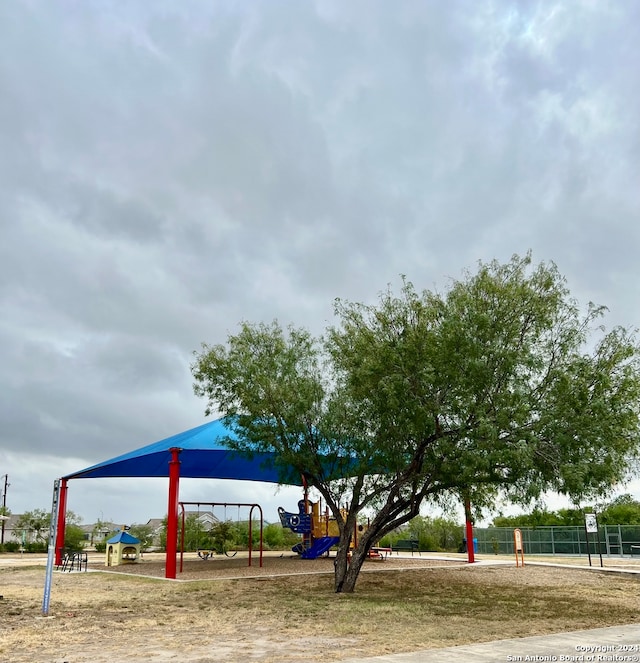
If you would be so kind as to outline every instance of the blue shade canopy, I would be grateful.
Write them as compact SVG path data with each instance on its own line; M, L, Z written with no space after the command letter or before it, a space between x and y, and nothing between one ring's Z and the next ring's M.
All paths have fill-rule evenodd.
M230 449L224 444L223 440L235 437L231 430L219 419L186 431L63 477L65 479L89 478L144 477L169 477L170 449L177 448L182 450L179 456L180 464L180 477L191 478L208 478L258 481L294 485L302 485L301 477L292 470L288 471L275 463L275 453L254 453L251 458Z

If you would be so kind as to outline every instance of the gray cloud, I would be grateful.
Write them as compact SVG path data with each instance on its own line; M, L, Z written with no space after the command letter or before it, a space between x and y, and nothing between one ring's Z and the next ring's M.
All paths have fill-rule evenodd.
M638 304L632 284L637 280L639 132L638 7L629 3L516 2L508 6L493 3L277 2L24 2L0 5L0 375L2 379L0 473L9 472L17 486L39 462L55 476L142 445L201 423L203 407L192 395L188 363L201 342L222 342L241 320L283 320L321 331L330 321L334 297L370 301L402 272L420 288L440 287L479 259L504 259L532 248L537 260L556 260L577 297L609 305L612 322L638 326ZM47 505L49 496L21 491L17 511ZM82 499L88 520L100 512L100 497Z

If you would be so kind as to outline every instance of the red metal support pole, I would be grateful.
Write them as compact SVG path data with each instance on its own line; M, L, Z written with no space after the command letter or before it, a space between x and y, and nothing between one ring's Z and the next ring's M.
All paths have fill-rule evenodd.
M64 547L66 520L67 490L67 479L61 479L58 500L57 526L55 548L55 565L59 567L62 563L62 559Z
M263 567L263 512L261 506L257 504L243 506L250 506L249 519L249 561L248 565L252 566L252 532L253 512L256 507L259 511L260 515L259 556L259 566Z
M473 527L470 502L469 498L465 498L465 502L464 506L465 510L466 530L466 536L468 559L468 563L475 563L473 532Z
M183 503L180 502L179 505L181 514L180 515L181 528L180 531L180 573L184 572L183 571L184 543L185 535L185 512Z
M179 455L182 450L178 448L170 448L171 458L169 465L169 491L168 502L167 525L166 559L165 566L165 577L171 579L176 579L176 558L177 548L178 516L179 487L180 465Z

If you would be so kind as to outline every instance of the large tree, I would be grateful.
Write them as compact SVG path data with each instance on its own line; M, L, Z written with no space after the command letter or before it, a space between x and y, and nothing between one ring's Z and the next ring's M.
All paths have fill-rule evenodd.
M499 490L524 504L548 489L579 498L602 494L622 478L639 451L640 351L631 333L619 327L607 332L597 324L605 309L590 305L582 312L554 264L533 265L530 256L514 256L508 264L480 263L477 271L450 282L443 292L418 291L404 280L399 296L387 289L375 305L336 301L337 324L318 340L305 330L272 323L245 324L222 345L204 345L192 367L196 394L207 399L206 413L222 413L239 437L228 442L243 452L273 451L285 477L293 469L321 494L339 526L341 536L335 564L335 591L352 592L368 551L382 536L415 517L424 501L455 495L471 499L477 505L489 505ZM349 557L352 533L363 512L370 516L369 525Z
M36 510L26 512L18 517L14 526L14 531L21 530L25 531L29 539L33 539L37 543L41 543L46 541L49 533L51 514L44 509L34 509ZM72 511L66 511L66 523L75 526L79 526L81 522L81 518Z

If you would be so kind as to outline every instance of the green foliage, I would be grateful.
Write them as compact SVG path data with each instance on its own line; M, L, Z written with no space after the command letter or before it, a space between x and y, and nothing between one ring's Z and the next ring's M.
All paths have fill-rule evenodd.
M418 516L412 520L409 524L408 530L411 538L416 538L422 543L423 538L426 544L429 540L429 547L425 547L424 550L449 551L455 551L460 547L463 537L463 527L459 524L449 519L441 517L431 518Z
M288 550L300 541L300 537L288 529L284 529L280 523L264 524L263 531L263 548L266 550ZM237 549L247 550L249 546L249 521L241 521L234 524L234 528L230 544ZM260 526L258 521L254 521L252 525L252 550L258 550L260 542ZM211 529L214 535L218 533L220 527L215 527ZM222 547L219 541L217 543L218 548ZM222 537L226 536L223 532Z
M212 540L211 533L205 525L198 518L196 514L188 514L185 519L184 526L184 551L195 551L199 549L210 549L212 546ZM183 535L179 533L180 538ZM165 538L166 541L166 533Z
M463 526L452 520L441 517L433 518L418 516L410 521L406 527L388 534L379 542L382 547L393 547L399 539L414 539L419 541L419 550L423 551L450 552L456 552L461 546L464 535Z
M66 524L65 531L64 546L66 550L75 552L80 551L84 548L85 542L85 534L82 528L78 524Z
M597 509L599 523L602 524L640 525L640 502L627 493L616 498L607 504L602 508Z
M162 521L159 533L159 544L162 551L166 550L167 540L167 524L168 518L166 515L162 520Z
M27 539L29 542L40 543L47 541L49 532L51 515L50 512L40 509L25 512L18 518L14 526L14 530L24 530L27 534Z
M78 525L78 526L82 524L82 518L77 514L71 510L67 510L65 516L65 521L67 525Z
M41 552L46 551L47 547L49 531L51 523L51 513L44 509L34 509L36 510L26 512L17 519L13 529L17 531L22 530L26 533L26 549L30 552ZM78 535L78 529L82 534L82 538L84 538L84 534L79 526L83 520L76 514L70 510L65 513L66 518L65 537L69 536L69 530L71 530L71 541L76 541Z
M246 548L248 545L241 544L241 534L236 524L229 520L222 521L213 525L210 531L210 535L213 549L220 554L235 550L241 547ZM248 527L246 531L248 536Z
M115 531L113 524L98 519L93 526L91 533L91 541L97 552L104 552L106 548L106 541Z
M422 502L467 497L477 507L490 506L499 492L524 505L550 489L578 499L602 495L624 476L639 449L640 351L632 335L620 327L608 333L594 327L605 310L591 305L583 316L554 264L531 265L531 258L514 256L510 263L480 263L476 274L468 273L442 293L415 290L406 280L398 297L387 289L375 306L337 301L334 309L339 323L318 340L302 329L284 329L277 323L242 324L237 334L229 336L225 345L203 346L192 367L196 394L207 399L206 413L223 412L236 437L226 442L243 453L274 452L283 483L301 474L320 493L340 528L341 538L336 565L336 591L353 591L361 565L371 544L418 516ZM347 556L354 527L364 508L374 514L349 563ZM346 500L351 506L345 519L339 509Z
M129 533L140 541L140 548L142 552L147 550L153 545L153 530L151 526L144 524L137 524L133 523L130 528Z
M560 509L556 511L548 511L544 509L535 509L528 514L505 517L501 516L494 519L492 526L497 527L530 527L553 526L584 526L584 513L596 510L598 517L598 522L603 525L640 525L640 502L628 494L624 494L607 503L600 504L594 508L580 509Z
M300 537L289 529L284 529L280 523L271 523L264 526L263 539L263 544L265 549L270 550L289 550L300 541Z
M0 515L6 516L10 516L11 512L9 508L0 505ZM15 552L8 549L6 544L0 544L0 552ZM0 525L4 525L6 529L6 521L0 521Z
M572 526L584 524L584 512L580 509L560 509L556 511L549 511L545 509L535 508L530 513L511 516L502 516L496 517L493 521L492 526L497 527L531 527L554 526Z
M20 547L20 543L16 541L6 541L0 548L0 552L14 553L19 551Z
M185 519L184 526L184 551L209 550L214 550L220 554L233 550L248 548L248 523L235 523L229 520L213 524L210 527L199 520L197 514L188 514ZM254 524L253 540L256 550L259 544L259 526ZM166 519L165 517L163 530L160 537L162 547L166 546ZM179 532L179 538L183 534Z
M235 523L235 544L240 549L248 549L249 545L249 521L240 521ZM252 548L255 550L259 548L260 536L260 525L258 520L254 520L251 527Z

